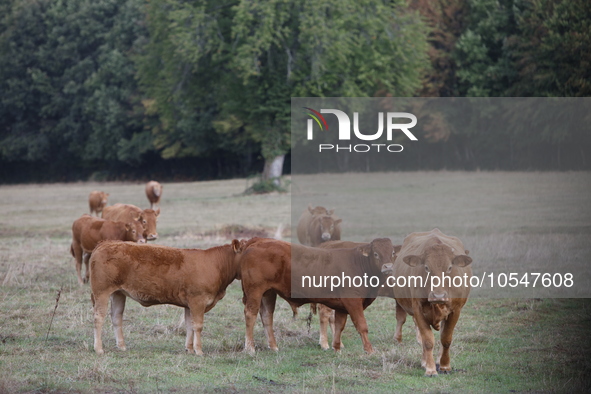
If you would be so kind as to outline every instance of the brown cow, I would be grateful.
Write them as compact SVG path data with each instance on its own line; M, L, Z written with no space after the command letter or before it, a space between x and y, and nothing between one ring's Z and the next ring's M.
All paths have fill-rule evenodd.
M73 222L72 229L72 233L73 237L70 250L73 257L75 256L77 276L80 284L88 283L89 273L89 261L90 255L99 242L106 240L116 240L138 242L145 242L143 235L143 229L141 225L138 221L131 221L127 223L111 221L95 217L85 214ZM81 277L82 259L86 267L86 271L84 279Z
M160 304L171 304L185 308L186 339L185 346L188 352L194 351L198 355L202 355L201 335L203 324L204 314L213 308L224 295L227 287L234 279L240 279L239 254L244 243L235 239L232 244L215 247L206 250L196 249L180 249L155 245L142 245L120 242L103 242L95 249L90 261L90 280L94 310L94 348L97 354L103 354L102 337L102 328L107 311L108 302L111 297L111 318L114 328L117 347L121 350L126 350L123 336L122 325L126 297L130 297L145 307Z
M433 358L434 337L431 327L438 331L442 326L440 338L442 347L439 362L439 371L446 373L451 370L449 351L452 340L453 331L469 295L470 289L471 265L472 261L459 238L444 235L438 228L428 232L412 233L405 238L400 252L395 261L392 275L398 284L393 289L397 304L396 309L397 324L395 338L400 343L402 339L402 327L408 314L412 315L417 333L417 339L423 348L422 363L426 376L437 376L437 367ZM410 276L420 276L426 285L414 286ZM455 277L467 278L469 280L455 281L458 286L453 286ZM406 286L399 287L401 277L405 278Z
M123 204L119 203L112 206L106 207L103 211L102 218L111 220L127 222L133 220L139 220L144 229L143 235L146 240L151 241L155 240L159 237L156 228L157 218L160 212L159 208L155 210L151 209L142 209L136 206L129 204Z
M148 199L150 203L150 208L154 210L154 207L159 205L162 194L163 189L162 185L158 182L152 180L147 183L145 188L145 192Z
M90 214L96 213L96 216L99 216L99 213L101 213L106 205L108 200L109 194L102 191L92 191L89 195L89 202Z
M330 250L310 247L269 239L254 238L246 243L241 259L242 285L244 295L246 330L245 351L254 353L253 329L259 309L271 350L278 350L273 331L273 315L277 295L298 306L312 302L321 303L335 309L335 334L333 340L333 348L340 352L341 334L349 314L362 339L364 350L369 353L373 353L373 348L368 338L368 328L363 311L374 301L377 294L377 288L371 286L343 286L328 294L328 289L292 287L292 277L296 285L306 278L328 275L339 276L344 275L354 278L365 276L378 279L377 287L379 287L384 276L382 270L390 273L394 249L390 239L376 239L364 247Z
M327 211L326 208L320 206L313 208L308 205L308 209L304 211L300 217L297 228L298 239L301 244L311 246L317 246L324 242L335 240L340 240L341 235L340 224L342 220L333 216L334 210Z
M331 308L327 307L326 305L320 304L318 307L318 312L320 327L319 343L322 349L326 350L329 348L328 341L328 326L330 326L334 338L335 328L335 311ZM350 241L329 241L322 244L318 247L328 249L353 248L368 245L367 243L354 242ZM396 245L394 248L395 253L399 252L401 247L400 245ZM386 287L380 288L379 295L381 295ZM342 340L341 342L341 348L343 347Z

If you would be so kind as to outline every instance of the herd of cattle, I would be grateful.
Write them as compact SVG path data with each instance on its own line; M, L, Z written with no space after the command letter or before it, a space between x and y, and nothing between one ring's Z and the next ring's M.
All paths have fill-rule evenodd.
M146 243L157 238L156 223L160 210L157 206L162 194L162 186L152 180L146 186L146 194L152 208L142 210L132 205L122 204L106 206L108 194L93 191L89 197L90 213L102 214L102 218L84 215L73 223L71 252L75 259L79 284L90 282L91 297L94 308L94 350L103 355L102 328L110 299L111 303L111 317L118 349L125 350L122 326L126 298L130 297L144 306L170 304L185 308L186 351L202 354L201 332L205 313L210 310L225 296L226 287L235 280L240 280L242 285L246 331L244 351L254 354L255 350L253 332L256 318L260 314L270 349L278 350L273 328L273 316L278 295L290 304L295 315L299 306L310 303L313 310L319 309L320 323L320 346L328 350L327 327L331 326L333 333L332 347L337 352L342 348L341 335L349 315L362 340L366 353L373 353L364 311L379 296L395 298L397 326L394 339L402 341L402 327L408 314L413 317L417 340L423 349L422 364L428 377L451 371L449 352L453 331L470 291L469 286L452 291L445 281L437 286L411 286L410 281L403 286L386 286L389 277L414 276L428 280L429 276L448 276L452 278L470 274L471 259L458 238L445 235L437 229L408 235L400 245L394 245L389 238L377 238L368 243L359 243L341 240L341 219L323 207L308 207L301 216L297 229L297 235L301 245L269 238L234 239L230 244L204 249L182 249ZM370 276L379 279L379 283L368 286L348 286L346 293L327 293L327 289L304 289L293 286L305 275L356 277ZM434 336L432 328L441 332L441 352L437 365L433 358ZM82 260L86 266L86 276L81 276Z

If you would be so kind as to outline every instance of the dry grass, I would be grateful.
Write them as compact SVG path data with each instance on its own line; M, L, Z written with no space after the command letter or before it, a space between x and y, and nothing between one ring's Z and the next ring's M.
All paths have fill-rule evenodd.
M395 321L393 300L379 298L367 311L371 340L378 352L370 357L362 353L360 339L349 321L344 337L345 348L340 355L319 350L317 318L308 327L306 306L294 322L287 304L279 300L275 326L280 352L267 351L263 329L258 323L255 334L258 354L252 357L242 353L244 330L240 283L234 282L218 305L205 316L204 357L184 355L184 329L179 323L181 308L170 306L143 307L132 301L127 302L124 326L128 352L117 352L109 322L104 326L105 355L97 358L92 349L92 313L87 286L78 286L69 249L71 222L87 209L87 193L97 188L111 193L110 203L125 202L147 207L142 184L105 183L0 186L0 308L0 393L7 392L353 392L365 391L476 392L582 392L591 390L586 374L591 368L587 355L591 349L586 339L591 327L591 311L586 300L539 298L472 298L463 311L452 346L453 374L425 380L411 322L405 324L402 345L393 343ZM589 261L591 216L588 208L590 173L379 173L371 177L353 174L346 183L338 177L293 179L291 195L239 196L246 186L246 180L193 183L164 184L158 243L178 247L209 247L228 242L227 237L275 232L281 224L288 240L290 218L309 203L335 208L346 224L343 235L357 240L386 235L399 243L407 232L439 226L443 231L460 236L473 255L475 270L510 268L516 263L539 268L550 262L576 266ZM45 340L59 288L63 288L49 337ZM581 269L579 278L586 278L590 270ZM347 209L351 203L360 209Z

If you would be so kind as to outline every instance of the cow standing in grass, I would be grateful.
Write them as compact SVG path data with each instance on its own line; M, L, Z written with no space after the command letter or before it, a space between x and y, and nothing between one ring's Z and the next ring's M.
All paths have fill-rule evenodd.
M96 214L97 217L102 212L106 205L108 200L109 194L102 191L92 191L89 195L89 204L90 214Z
M406 278L407 285L393 287L393 293L396 300L396 317L397 323L395 338L400 343L402 339L402 327L408 314L413 317L417 334L416 336L423 349L422 362L426 376L434 376L438 374L437 369L445 373L451 371L449 351L455 326L459 318L461 310L468 298L470 291L469 281L455 281L462 286L453 286L455 276L470 278L472 274L470 265L472 261L459 238L445 235L438 228L428 232L412 233L404 239L400 252L395 261L392 275L400 284L400 277ZM433 358L434 336L431 328L441 332L441 350L438 369ZM420 276L426 286L411 286L411 281L407 278ZM434 280L446 276L451 280Z
M341 239L341 233L340 224L343 220L333 216L334 210L329 210L320 206L314 207L309 206L302 214L298 222L297 230L298 240L302 245L317 246L324 242Z
M142 243L146 241L143 236L143 228L139 222L134 220L126 223L120 222L116 222L95 217L85 214L73 222L72 229L72 241L70 251L76 262L76 268L78 280L81 285L88 282L89 276L89 258L95 247L103 240L116 240L138 242ZM84 280L81 275L82 260L86 266L86 271Z
M162 185L158 182L152 180L147 183L145 188L145 192L148 199L150 203L150 208L153 209L159 205L162 194L163 189Z
M319 303L318 308L318 312L320 327L319 343L322 349L326 350L329 349L328 340L328 327L330 326L334 339L335 331L335 311L327 306ZM337 249L346 248L365 247L368 243L363 243L347 241L330 241L322 244L318 247L326 249ZM399 252L401 247L400 245L396 245L394 248L395 253ZM380 289L380 295L386 287ZM342 341L341 343L341 349L343 346ZM393 262L396 256L393 256Z
M298 306L311 302L322 303L335 309L335 334L333 340L333 349L340 352L341 334L349 314L362 339L364 350L368 353L373 353L373 348L368 337L368 328L363 311L376 299L378 288L367 286L341 288L329 294L328 289L292 288L292 277L296 283L301 283L302 276L345 275L352 277L367 275L383 281L385 272L391 272L394 247L388 238L375 239L365 247L332 250L308 247L270 239L253 238L246 243L241 259L242 285L244 296L246 328L245 351L254 353L253 329L259 310L271 350L278 350L273 330L273 316L277 295Z
M185 308L186 341L185 346L187 351L202 355L202 347L201 334L203 326L204 314L210 310L224 297L227 286L236 279L240 279L240 270L239 257L244 243L235 239L231 244L205 249L181 249L155 245L142 245L120 242L103 242L96 248L90 260L90 280L94 310L94 348L97 354L103 354L102 330L109 300L111 298L111 318L114 329L117 346L120 350L126 350L123 334L122 325L126 298L130 297L145 307L162 304L170 304Z

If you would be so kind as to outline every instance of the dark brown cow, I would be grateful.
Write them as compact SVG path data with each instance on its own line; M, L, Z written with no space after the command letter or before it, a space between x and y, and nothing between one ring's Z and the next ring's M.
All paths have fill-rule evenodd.
M334 322L335 318L335 311L331 308L327 307L326 305L320 304L318 307L319 324L320 328L319 343L322 349L326 350L329 348L328 341L328 326L330 326L334 338L335 326ZM353 248L368 245L367 243L363 243L348 241L329 241L322 244L318 247L328 249ZM394 248L395 253L400 251L401 246L397 244ZM379 295L382 294L384 288L380 288ZM341 349L343 346L342 341L341 343Z
M365 275L383 280L382 269L384 265L391 266L394 249L390 239L376 239L366 246L348 249L336 249L332 250L308 247L270 239L254 238L247 242L241 258L242 286L244 295L246 330L245 351L254 353L253 329L259 309L271 350L278 350L273 331L273 315L277 295L298 306L312 302L321 303L335 309L335 334L333 340L333 348L340 352L341 334L349 314L362 339L364 350L368 353L373 353L373 348L368 338L368 328L363 311L375 300L377 289L370 286L350 287L334 290L334 298L327 298L328 289L310 289L313 293L304 293L299 289L292 289L292 278L298 283L305 276L333 275L337 276L346 275L353 278ZM311 298L300 298L309 294Z
M72 242L70 250L73 257L75 256L77 276L80 284L88 283L89 273L89 261L90 255L99 242L106 240L116 240L138 242L146 242L142 235L143 231L141 224L137 221L131 221L127 223L110 221L85 214L73 222L72 229ZM81 277L82 259L86 267L86 271L84 279Z
M459 238L444 235L438 228L428 232L412 233L405 238L401 249L395 261L392 274L399 285L401 276L406 278L407 286L392 287L397 304L396 313L397 324L395 338L400 343L402 339L402 327L408 314L412 315L417 333L417 339L423 348L422 363L427 377L437 375L437 367L433 358L434 337L431 327L438 331L442 327L440 338L442 347L439 362L439 370L444 373L451 371L449 351L452 340L453 331L459 318L461 310L467 300L470 290L471 265L472 261ZM414 286L410 276L420 276L425 282L427 286ZM462 280L459 287L454 286L453 278L465 276L469 279ZM441 279L447 276L449 280ZM460 284L456 279L456 284Z
M123 336L122 325L126 297L130 297L146 307L161 304L171 304L185 308L185 322L187 331L185 347L188 352L194 351L198 355L203 355L201 337L204 314L213 308L219 300L224 297L227 286L235 279L240 279L239 254L243 245L242 241L235 240L230 244L211 248L206 250L196 249L180 249L155 245L142 245L120 242L103 242L95 249L90 261L90 280L94 310L94 348L97 354L104 354L101 335L109 301L111 297L111 318L114 328L117 347L121 350L126 350Z
M159 205L162 194L163 189L162 185L158 182L152 180L147 183L145 188L145 192L148 199L150 203L150 208L154 210L154 207Z
M341 235L340 224L342 220L333 216L334 210L327 211L326 208L320 206L313 208L310 206L302 214L299 220L297 228L298 241L303 245L313 246L317 246L324 242L341 239Z
M157 240L158 236L156 226L158 217L160 212L159 208L155 210L149 209L142 209L136 206L129 204L123 204L120 203L107 207L103 210L102 217L110 220L127 222L133 220L139 220L144 229L143 236L149 241Z
M96 217L102 212L107 203L108 198L109 194L102 191L92 191L89 195L89 202L90 214L96 213Z

